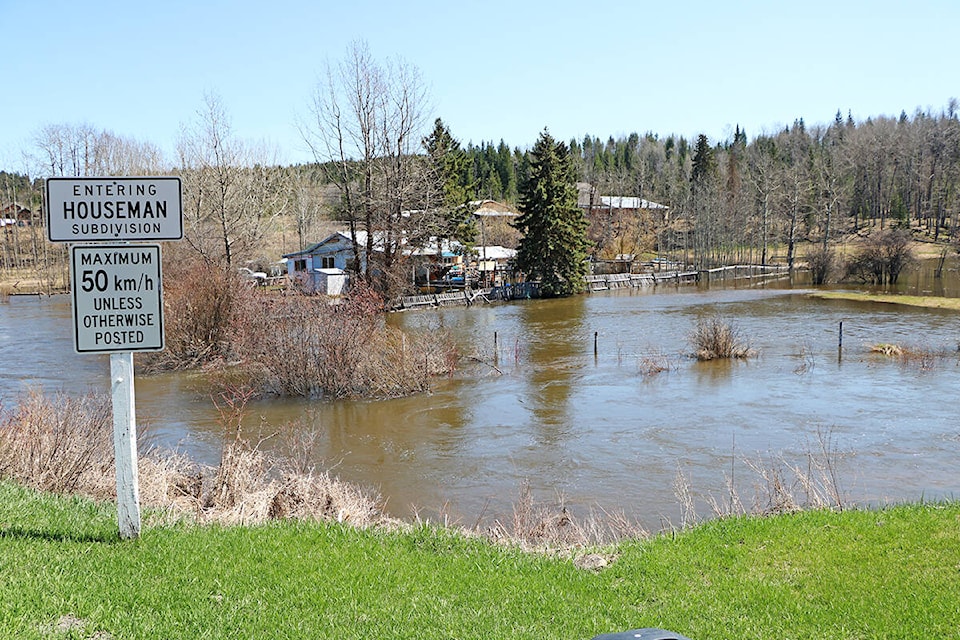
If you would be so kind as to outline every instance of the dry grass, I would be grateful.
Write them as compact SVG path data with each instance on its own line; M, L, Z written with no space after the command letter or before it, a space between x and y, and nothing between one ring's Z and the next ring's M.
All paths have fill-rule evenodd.
M672 371L678 368L677 363L672 361L669 357L663 354L657 353L643 356L638 359L638 371L642 376L649 377L655 376L661 373Z
M885 343L880 343L870 347L870 352L888 356L893 356L900 357L903 353L903 348L898 345Z
M105 477L112 478L113 466L112 417L109 398L95 395L72 397L63 394L47 397L40 388L23 393L11 409L0 405L0 478L8 479L39 490L60 493L81 493L102 497Z
M379 496L370 495L353 485L341 481L294 456L285 461L269 455L261 449L262 441L255 444L241 437L241 424L246 412L246 405L254 394L248 389L236 389L223 394L217 404L224 436L220 464L214 468L199 468L180 456L151 456L140 468L148 471L151 489L147 493L156 500L156 504L175 514L191 514L197 521L230 524L253 524L279 519L332 520L364 528L387 522ZM287 430L300 432L306 428L303 424L293 424Z
M152 450L138 459L140 498L150 524L184 521L247 525L285 519L335 521L361 527L402 525L384 514L382 497L340 480L311 463L311 433L302 423L288 425L279 432L297 444L290 455L278 459L241 436L240 425L252 394L249 390L235 389L218 400L224 439L220 463L212 468L195 464L182 454ZM0 411L0 479L11 480L42 491L82 494L102 501L115 499L109 401L105 396L48 397L38 390L23 394L14 408ZM802 463L789 462L782 456L748 459L744 463L755 479L753 500L741 500L731 468L726 497L702 497L717 517L787 513L807 508L844 508L845 503L839 481L838 465L842 458L829 431L819 431ZM648 530L622 512L591 510L582 516L567 506L562 496L551 502L537 502L528 484L520 488L511 518L460 530L530 550L560 551L576 555L588 549L625 539L650 537ZM674 489L681 512L680 529L702 521L696 510L697 500L679 464ZM586 568L602 568L608 558L588 554L576 559Z
M730 322L718 316L699 319L690 339L695 349L695 357L699 360L704 361L720 359L739 359L752 357L754 352L742 337L739 328Z
M745 502L733 477L734 467L726 478L726 496L706 495L702 499L710 508L714 517L726 517L747 515L766 516L798 512L808 509L844 509L847 503L841 486L839 469L845 455L838 447L832 431L828 429L817 429L814 441L807 444L807 450L801 461L791 461L781 454L740 458L753 480L751 498ZM679 464L673 489L681 508L681 529L698 523L702 520L696 509L697 500Z
M517 545L528 550L571 550L598 546L629 538L647 538L650 534L638 523L631 520L622 512L592 511L584 516L578 516L569 509L561 495L555 503L536 502L529 484L524 483L514 504L512 518L506 522L496 519L489 527L476 526L473 530L495 541ZM584 561L588 565L597 559L591 558ZM584 568L600 568L598 565Z
M855 291L822 291L807 294L807 297L828 300L845 300L863 302L879 303L928 308L944 309L956 311L960 311L960 298L948 298L936 296L916 296L896 294L854 292Z
M928 347L906 346L886 343L873 344L869 349L870 353L884 356L898 360L901 365L906 366L916 367L923 371L929 371L935 369L942 360L956 358L957 352L953 351L932 349Z
M153 511L152 518L167 521L187 519L202 523L253 524L275 519L295 518L338 521L364 527L391 522L383 515L381 499L312 467L295 468L289 462L278 460L240 437L239 426L249 395L224 396L221 415L225 436L220 465L213 467L198 466L180 454L152 450L137 461L141 504ZM99 500L115 500L115 486L110 399L93 395L73 398L60 394L49 398L40 389L22 393L13 409L0 411L0 477L41 491L83 495ZM303 429L303 425L292 425L291 430Z

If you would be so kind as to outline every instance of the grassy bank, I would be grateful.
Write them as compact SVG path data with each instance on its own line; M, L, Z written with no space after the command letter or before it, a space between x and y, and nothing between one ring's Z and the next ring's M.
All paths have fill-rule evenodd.
M253 527L150 526L138 542L118 542L114 506L82 499L50 496L3 482L0 497L0 636L23 638L526 638L581 639L600 633L649 626L669 628L694 638L822 638L959 637L960 625L960 504L902 506L881 511L809 512L789 516L716 520L678 535L624 543L606 551L613 562L600 572L578 568L570 558L527 553L449 531L421 528L399 533L322 523L282 522Z
M813 298L831 300L845 300L852 301L903 305L916 307L946 309L960 311L960 299L931 296L917 296L893 294L866 293L850 291L832 291L830 292L814 292L807 295Z

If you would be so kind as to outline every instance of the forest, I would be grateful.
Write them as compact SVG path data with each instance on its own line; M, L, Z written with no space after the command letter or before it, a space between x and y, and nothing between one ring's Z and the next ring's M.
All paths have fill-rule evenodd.
M824 247L853 234L865 235L874 229L905 228L930 241L955 240L958 221L958 182L960 178L960 127L955 100L942 111L872 117L858 123L838 111L832 123L807 127L802 118L777 133L756 135L752 140L738 127L731 140L712 142L702 135L695 140L650 133L603 139L591 136L569 142L579 178L596 194L641 197L670 208L626 225L617 219L598 226L604 212L593 210L591 241L595 255L682 251L694 265L707 266L733 262L768 263L775 248L784 247L784 259L793 264L798 243L817 243ZM503 142L466 148L470 161L466 181L476 180L478 196L512 201L528 162L525 153L516 148L511 154Z

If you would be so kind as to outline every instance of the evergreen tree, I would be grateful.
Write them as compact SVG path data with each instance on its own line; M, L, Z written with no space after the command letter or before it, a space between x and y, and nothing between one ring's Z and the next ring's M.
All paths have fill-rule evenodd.
M716 159L712 149L706 136L701 133L698 137L693 160L693 164L691 176L691 181L695 183L700 183L714 175L716 171Z
M545 129L529 154L530 158L529 175L521 186L519 206L521 214L513 224L523 235L517 252L517 267L532 279L541 281L541 294L547 297L566 296L581 291L586 273L587 244L585 215L577 205L576 178L572 161L565 143L555 141Z
M423 139L423 144L432 162L442 195L439 207L440 221L438 235L455 239L464 244L472 244L477 238L477 227L475 218L467 205L473 194L472 186L467 177L469 173L467 156L440 118L436 118L434 129L429 136Z
M512 201L516 199L517 193L516 171L514 166L512 153L508 145L501 139L497 149L497 169L502 187L503 200Z

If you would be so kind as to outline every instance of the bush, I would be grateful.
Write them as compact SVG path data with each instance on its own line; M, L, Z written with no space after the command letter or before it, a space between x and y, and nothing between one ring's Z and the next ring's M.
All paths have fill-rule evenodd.
M382 300L368 287L354 286L348 297L339 304L332 304L324 297L295 296L273 300L270 308L260 307L270 315L251 322L260 329L246 334L247 342L241 349L245 356L244 374L250 377L253 384L266 392L282 395L348 397L370 396L383 397L397 396L428 390L430 376L451 371L457 358L453 343L446 334L412 335L387 326L381 314Z
M691 341L695 348L695 355L697 359L702 361L719 359L748 358L754 353L741 337L739 328L720 317L715 316L708 318L702 318L698 320L697 325L691 336Z
M837 269L837 258L833 251L822 246L808 255L808 263L811 273L812 284L817 285L825 284L831 281Z
M910 233L903 229L890 229L870 235L859 250L847 265L847 274L865 283L880 285L896 284L901 272L913 264L915 259L910 248Z
M229 362L238 359L236 351L238 339L247 326L247 318L255 293L251 284L238 273L197 259L188 260L164 266L168 273L163 280L164 292L165 351L141 354L141 362L150 370L179 370L205 366L215 362Z
M165 279L166 351L155 354L143 354L141 362L150 371L204 367L215 369L222 383L253 387L260 392L285 396L378 397L398 396L427 390L431 376L452 371L458 355L447 334L414 335L389 327L382 317L383 301L372 288L355 284L349 294L335 303L325 296L281 295L254 288L238 274L210 265L197 262L174 278Z

